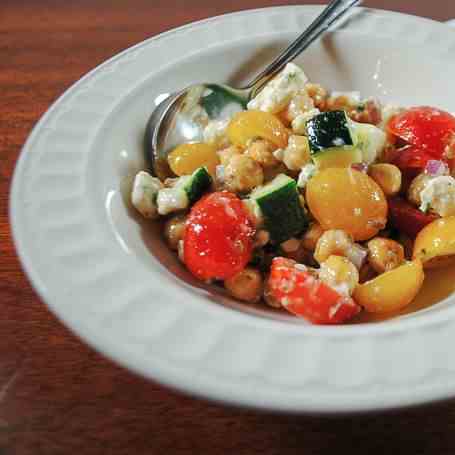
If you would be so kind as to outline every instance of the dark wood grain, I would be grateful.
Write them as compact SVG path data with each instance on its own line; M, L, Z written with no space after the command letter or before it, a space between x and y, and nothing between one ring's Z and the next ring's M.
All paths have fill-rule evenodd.
M122 49L153 35L178 25L213 15L241 9L286 4L286 0L195 0L191 1L117 0L75 0L71 2L44 0L2 0L0 4L0 356L0 454L138 454L299 453L303 454L370 453L452 454L455 450L455 404L451 403L385 416L370 416L330 419L262 414L252 411L233 409L183 396L133 375L95 353L60 324L36 295L22 272L11 240L7 214L9 185L15 163L22 145L34 124L54 100L69 86L86 72ZM455 2L373 0L365 3L371 6L413 13L441 20L455 17Z

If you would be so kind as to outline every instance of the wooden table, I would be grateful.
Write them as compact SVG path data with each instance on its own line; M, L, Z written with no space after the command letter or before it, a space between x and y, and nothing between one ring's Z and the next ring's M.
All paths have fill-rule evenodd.
M322 454L342 453L399 454L452 454L455 450L455 403L450 403L389 415L330 419L262 414L252 411L228 408L184 396L135 376L94 352L71 333L51 314L32 289L17 260L11 239L7 216L9 183L21 146L36 121L59 95L86 72L117 52L150 36L185 23L226 12L257 7L288 4L288 0L130 0L75 0L68 2L57 0L1 0L0 9L0 271L0 455L21 454L146 454L289 453ZM455 16L455 1L370 0L368 6L397 10L445 20Z

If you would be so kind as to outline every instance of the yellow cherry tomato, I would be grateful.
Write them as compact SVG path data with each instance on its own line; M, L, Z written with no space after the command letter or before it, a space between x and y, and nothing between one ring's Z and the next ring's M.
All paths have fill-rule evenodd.
M386 313L401 310L413 301L421 288L424 280L424 274L422 264L418 259L417 261L408 262L365 283L358 285L355 289L353 295L354 300L360 305L364 307L367 312L376 313Z
M306 192L306 200L311 212L324 230L341 229L348 233L356 240L366 240L371 238L384 228L386 223L388 206L384 193L377 183L367 175L359 171L349 168L328 168L318 173L308 182Z
M413 258L421 260L425 268L442 267L455 262L455 215L449 217L441 218L434 221L421 230L417 236L414 245L413 254Z
M267 112L252 110L249 111L243 111L238 113L233 117L228 126L227 131L228 136L231 142L235 145L245 148L250 140L256 138L260 138L265 139L273 143L276 147L283 148L287 147L288 137L288 131L280 120L274 115Z
M187 143L177 146L168 156L168 162L171 169L177 176L188 175L195 171L199 167L205 166L210 174L213 176L215 175L216 167L219 163L219 159L215 147L204 143Z

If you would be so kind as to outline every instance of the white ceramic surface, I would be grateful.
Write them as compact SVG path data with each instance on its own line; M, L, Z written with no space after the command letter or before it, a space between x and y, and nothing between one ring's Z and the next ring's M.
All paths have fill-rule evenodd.
M385 323L335 327L310 326L285 315L238 304L193 280L159 238L157 227L140 221L121 194L126 192L133 173L143 167L142 140L146 120L158 95L201 80L244 82L301 31L322 9L316 6L292 6L235 13L191 24L150 39L110 59L71 87L49 110L35 128L24 147L14 175L11 196L11 219L15 241L23 266L39 294L61 320L95 348L138 373L183 391L223 402L294 412L334 413L396 408L455 396L455 358L448 349L455 344L455 301L454 297L424 311ZM360 9L349 23L310 48L300 60L311 79L337 90L353 89L400 104L432 104L455 112L454 65L455 31L433 21L389 12Z

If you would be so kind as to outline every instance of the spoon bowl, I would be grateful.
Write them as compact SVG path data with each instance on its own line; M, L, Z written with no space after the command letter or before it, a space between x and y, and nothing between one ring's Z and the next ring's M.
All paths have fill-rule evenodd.
M184 143L199 142L204 140L204 129L210 120L223 120L229 118L235 113L246 108L250 95L250 89L234 89L226 85L209 83L203 83L190 86L165 98L155 109L149 119L146 128L145 138L146 156L153 173L162 180L172 175L167 160L168 154L178 145Z
M361 2L361 0L333 0L300 36L280 54L257 76L243 88L234 88L224 84L210 83L194 84L182 90L172 94L161 102L152 113L146 125L145 140L145 153L151 172L162 180L173 175L167 161L168 154L178 145L184 143L199 142L204 140L204 129L210 121L227 119L236 112L245 109L249 100L255 97L258 92L288 63L293 60L335 23L346 17L346 13Z

